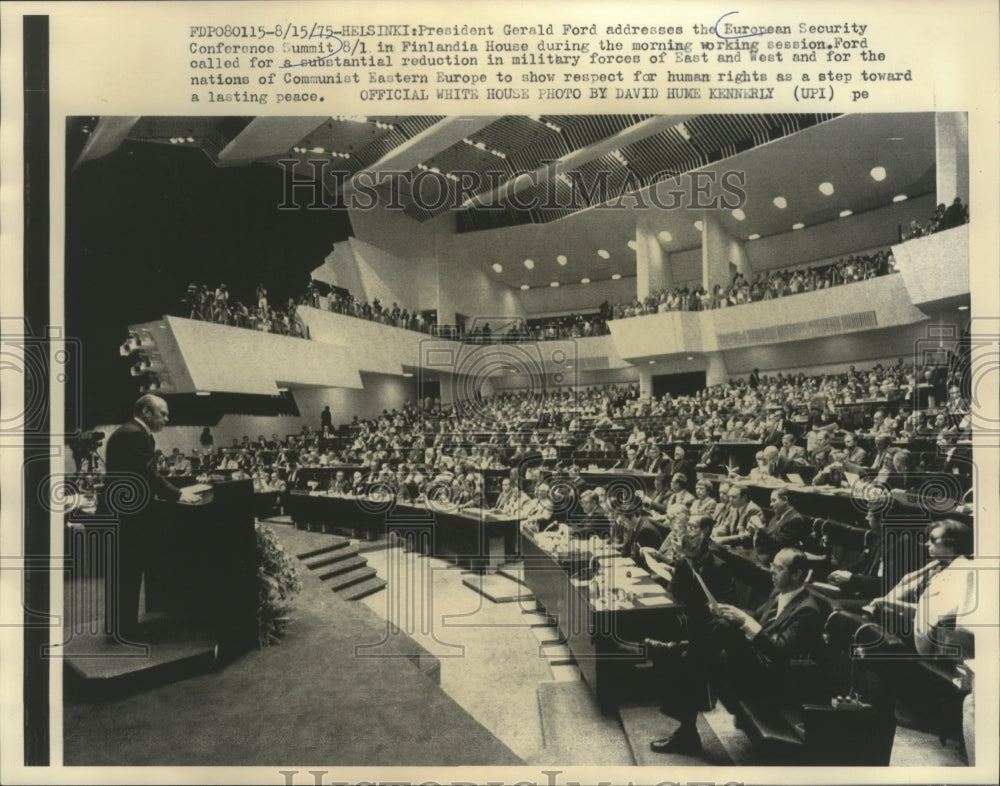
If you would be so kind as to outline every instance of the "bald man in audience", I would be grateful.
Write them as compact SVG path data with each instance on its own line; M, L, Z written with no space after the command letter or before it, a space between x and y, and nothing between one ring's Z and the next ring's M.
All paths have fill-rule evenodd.
M780 548L792 547L802 548L811 533L811 525L791 504L789 500L789 491L785 488L780 488L772 491L770 501L773 516L764 529L759 532L757 537L766 536Z
M702 746L696 723L698 713L704 706L704 687L707 680L738 696L766 701L781 693L789 662L795 657L814 655L820 647L823 618L819 605L804 586L809 567L805 555L797 549L782 549L774 558L770 568L774 589L768 601L752 614L735 606L708 600L711 618L693 633L689 641L672 648L670 667L659 669L663 702L660 710L681 722L672 736L650 742L653 752L701 756Z

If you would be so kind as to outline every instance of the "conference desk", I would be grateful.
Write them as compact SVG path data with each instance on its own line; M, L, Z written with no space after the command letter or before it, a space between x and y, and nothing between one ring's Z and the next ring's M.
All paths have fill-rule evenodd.
M769 508L771 494L775 488L787 488L791 505L804 516L833 520L867 528L866 517L869 507L881 511L885 522L908 522L917 525L925 525L944 518L953 518L972 526L972 512L956 500L931 496L941 486L929 485L925 492L916 491L873 489L863 483L852 489L792 485L779 479L769 484L736 480L749 489L751 500L763 508ZM717 479L721 476L706 476Z
M591 549L587 541L577 541L575 551L569 551L554 538L536 534L535 539L524 537L522 541L523 581L531 589L536 601L554 620L586 683L604 712L611 712L621 701L638 694L649 695L655 692L655 686L642 684L643 674L635 668L646 661L645 655L635 651L635 645L648 637L667 641L683 637L685 622L683 606L674 600L661 583L626 558L603 555L601 548ZM598 566L596 576L592 576L590 567L596 558ZM597 594L594 578L600 581L602 592Z
M392 533L405 539L413 539L415 547L427 555L451 560L476 568L483 568L517 556L520 549L519 525L517 519L501 517L481 508L450 509L435 503L405 503L394 500L293 491L286 496L284 508L298 528L339 528L353 530L356 535L373 539Z

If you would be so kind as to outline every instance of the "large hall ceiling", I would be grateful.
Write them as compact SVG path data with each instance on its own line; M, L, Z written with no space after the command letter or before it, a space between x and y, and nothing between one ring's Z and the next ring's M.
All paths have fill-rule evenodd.
M438 222L489 274L512 286L544 286L635 275L636 225L641 221L656 231L667 254L699 247L702 233L693 224L704 213L681 198L684 209L640 211L635 204L651 204L650 189L658 189L660 205L673 203L666 191L690 191L691 172L719 184L726 172L740 172L746 197L741 214L726 209L714 210L726 231L738 239L786 233L797 224L808 226L838 219L843 211L861 212L886 206L901 194L911 198L935 192L935 125L933 113L840 115L646 115L455 117L136 117L74 118L68 131L68 154L74 166L108 154L126 142L198 147L218 166L279 165L278 161L293 161L297 179L314 177L313 160L324 160L330 202L353 193L352 177L363 170L440 174L434 180L454 185L454 172L478 172L484 184L459 208L422 209L411 197L405 179L396 178L380 188L382 204L400 203L400 222ZM513 198L528 203L534 190L559 194L561 208L549 210L502 209ZM606 178L607 195L637 194L619 201L619 209L607 209L592 192L597 177ZM871 172L884 167L886 177L877 181ZM787 207L776 207L775 198L784 197ZM669 181L664 174L689 174ZM582 187L570 193L570 182Z

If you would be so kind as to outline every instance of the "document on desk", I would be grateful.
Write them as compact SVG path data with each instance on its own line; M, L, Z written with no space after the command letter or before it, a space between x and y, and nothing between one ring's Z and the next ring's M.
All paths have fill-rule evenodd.
M213 490L213 486L211 484L201 483L197 483L190 486L182 487L182 490L198 494Z
M665 595L650 596L640 597L636 599L635 603L640 606L647 607L660 607L672 605L676 602L672 598L664 594Z

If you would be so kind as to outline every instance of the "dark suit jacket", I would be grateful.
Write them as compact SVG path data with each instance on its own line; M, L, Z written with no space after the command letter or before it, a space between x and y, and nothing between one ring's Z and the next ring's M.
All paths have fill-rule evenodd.
M814 654L819 647L824 622L822 612L817 602L807 590L803 589L790 600L779 616L767 622L773 609L777 606L778 595L777 590L753 615L764 626L751 642L758 656L766 663L774 665L786 664L793 656Z
M709 614L707 597L694 575L690 561L682 558L676 565L669 589L674 598L684 604L687 614L696 619L707 618ZM732 572L727 563L716 553L710 549L697 564L698 573L716 600L721 603L731 603L734 597L736 583Z
M156 469L155 441L152 435L135 419L115 430L107 442L105 462L109 473L123 472L134 473L142 477L146 482L154 495L169 501L176 501L181 496L181 491L162 476Z
M687 482L685 487L688 491L692 491L697 481L697 475L695 465L691 460L685 458L680 460L672 460L669 474L672 476L677 473L681 473L685 475Z
M667 464L666 458L661 454L654 459L650 458L646 460L644 467L646 472L653 474L659 474L664 469Z
M853 560L844 564L841 569L850 571L852 575L845 588L848 593L866 599L870 599L886 592L886 580L877 574L883 559L882 539L871 532L866 539L866 548Z
M774 517L761 532L768 534L777 544L780 548L789 547L801 547L811 533L811 523L800 515L793 507L789 506L782 515Z
M620 552L625 556L637 557L639 549L646 547L657 549L665 538L660 529L656 527L648 517L641 516L632 531L627 534Z

